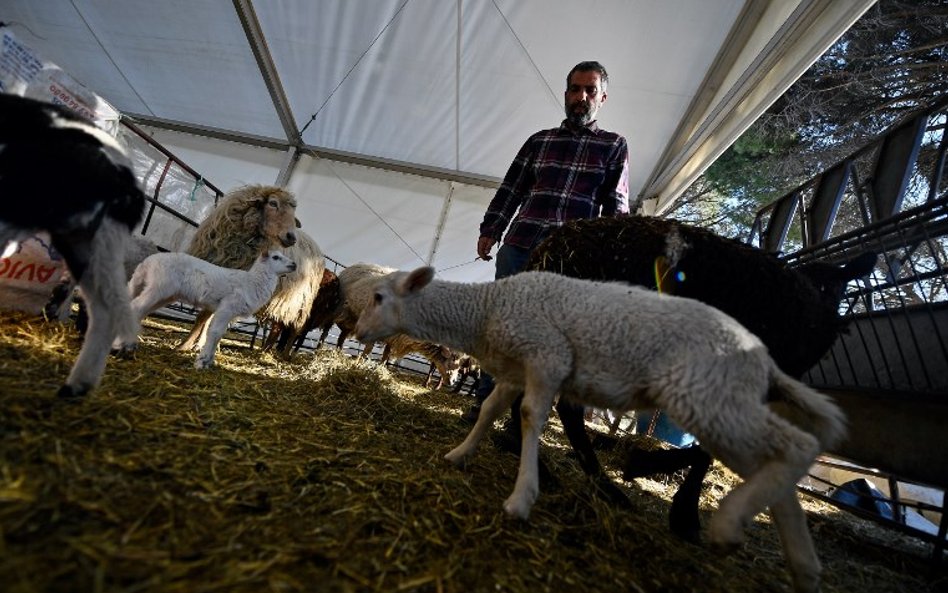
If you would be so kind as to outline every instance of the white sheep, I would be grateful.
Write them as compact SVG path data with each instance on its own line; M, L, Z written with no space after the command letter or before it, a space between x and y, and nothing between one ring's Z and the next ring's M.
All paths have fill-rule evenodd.
M195 361L195 367L199 369L213 366L216 349L230 322L237 317L251 315L269 300L276 288L279 276L296 270L296 264L279 251L268 251L258 257L248 271L220 267L185 253L159 253L146 258L137 268L128 284L133 315L140 321L149 313L172 302L179 301L214 312L207 330L207 337Z
M557 394L571 401L614 410L661 408L746 481L723 498L710 524L710 542L730 548L742 542L744 528L758 512L770 507L798 593L818 591L820 566L794 487L820 452L841 438L846 430L843 414L830 400L780 371L759 339L727 315L699 301L664 295L624 284L591 282L545 272L526 272L491 283L468 284L434 281L432 267L393 274L378 284L372 301L357 323L356 334L361 340L377 340L396 333L444 344L475 356L498 381L468 437L445 457L455 465L464 465L487 430L523 390L521 462L515 488L503 506L509 515L526 520L538 494L537 452L539 436ZM778 415L767 404L775 399L795 410L795 425Z
M337 345L341 348L346 338L353 330L360 315L369 303L378 280L397 270L370 263L360 262L347 267L338 273L339 287L343 299L334 321L340 329ZM364 349L360 356L368 356L375 343L371 341L364 344Z
M131 315L122 267L122 261L131 237L131 230L142 220L146 199L138 184L124 147L90 121L62 107L0 92L0 195L4 198L0 212L0 252L10 243L23 240L39 231L48 231L55 249L63 255L71 275L76 278L90 311L89 331L68 378L57 394L63 397L80 396L99 384L111 345L117 334L123 343L133 342L138 329Z

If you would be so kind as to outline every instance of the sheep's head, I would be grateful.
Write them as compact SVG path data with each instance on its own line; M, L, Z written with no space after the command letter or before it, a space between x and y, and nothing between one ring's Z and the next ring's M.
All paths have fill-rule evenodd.
M282 253L278 251L267 251L260 255L259 262L273 270L278 275L282 275L296 270L297 264Z
M266 238L270 244L278 243L284 247L293 246L297 242L296 229L299 225L296 216L296 200L292 194L280 188L272 187L267 192L260 196L258 204L261 213L259 230L262 236Z
M439 348L439 354L442 360L442 368L438 369L444 380L449 386L454 386L458 383L461 373L461 362L462 356L455 351L445 346L441 345Z
M404 330L403 311L405 300L411 298L432 281L434 274L434 269L430 267L422 267L410 272L394 272L382 278L377 284L371 299L361 314L355 328L356 339L365 343L382 340Z
M802 275L810 280L824 302L834 311L843 297L847 284L852 280L869 275L875 267L879 255L871 251L858 255L841 266L823 262L813 262L799 266L796 270Z

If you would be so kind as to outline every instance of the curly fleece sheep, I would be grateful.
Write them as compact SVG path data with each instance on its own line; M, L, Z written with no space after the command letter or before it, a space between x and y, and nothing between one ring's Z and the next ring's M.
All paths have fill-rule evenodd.
M263 185L248 185L236 189L225 195L197 229L186 252L191 255L225 268L247 270L262 253L272 248L290 247L297 242L295 213L297 204L293 194L279 187ZM193 349L202 342L201 336L206 327L211 313L202 311L198 316L190 334L178 348L183 351Z
M526 272L491 283L462 284L433 280L434 270L429 267L389 275L376 289L372 302L357 322L356 335L363 340L378 340L397 333L446 345L473 354L498 381L469 436L445 457L455 465L466 462L486 432L523 389L521 462L515 488L503 506L509 515L526 519L538 494L537 454L539 435L557 394L574 402L617 410L661 408L699 439L709 450L746 480L721 501L711 522L710 536L713 543L729 548L743 541L743 530L756 514L770 506L797 593L818 591L820 567L794 487L818 454L844 436L844 416L830 400L780 371L759 339L726 314L698 301L669 296L625 284L591 282L543 272ZM801 428L778 415L766 404L770 398L784 401L797 410Z
M143 218L145 200L123 147L91 122L61 107L0 92L0 195L5 200L0 215L0 252L12 241L19 241L43 229L50 234L54 247L62 254L90 309L89 332L69 375L58 394L65 397L82 395L99 384L113 338L118 335L126 341L134 339L137 328L131 315L122 264L132 230Z

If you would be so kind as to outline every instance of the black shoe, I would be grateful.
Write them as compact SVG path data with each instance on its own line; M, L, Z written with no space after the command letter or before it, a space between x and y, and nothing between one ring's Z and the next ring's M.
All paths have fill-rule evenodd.
M462 422L468 424L472 424L476 423L480 413L481 407L478 403L474 405L472 405L470 409L464 413L461 417Z

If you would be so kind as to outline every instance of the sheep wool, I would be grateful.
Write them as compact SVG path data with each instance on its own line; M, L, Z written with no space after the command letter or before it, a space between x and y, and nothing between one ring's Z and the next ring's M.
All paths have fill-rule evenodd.
M195 362L195 368L206 368L213 365L216 348L231 321L240 316L250 315L268 300L275 290L279 276L296 270L296 264L280 252L272 251L260 255L248 271L223 268L184 253L159 253L146 258L137 268L128 284L128 290L132 297L131 306L135 319L140 320L149 313L177 300L213 312L207 332L207 338Z
M526 272L491 283L461 284L434 280L432 267L390 274L375 290L374 298L355 326L357 338L374 341L398 333L447 345L473 355L498 381L468 437L445 458L463 466L493 423L523 390L521 464L514 490L503 506L510 516L526 519L538 494L537 456L539 436L557 394L576 403L617 410L662 408L746 481L725 496L710 524L711 542L729 549L743 542L743 530L756 514L769 507L780 534L797 593L818 591L820 567L794 487L819 453L845 435L845 419L831 400L780 371L759 339L723 312L696 300L670 296L623 284L585 281L545 272ZM773 397L801 410L812 425L805 430L780 417L766 403Z

